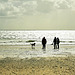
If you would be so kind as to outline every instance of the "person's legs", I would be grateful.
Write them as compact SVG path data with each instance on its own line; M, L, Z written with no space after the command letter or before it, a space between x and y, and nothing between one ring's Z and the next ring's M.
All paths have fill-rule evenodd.
M41 49L45 49L46 48L46 44L43 44L43 48Z
M59 49L59 44L57 44L57 49Z
M56 49L56 44L54 44L54 49Z
M45 49L46 45L45 47L45 43L43 46L43 49Z
M58 45L56 43L55 49L59 48L58 47Z
M46 45L45 43L44 49L46 49Z
M44 45L43 43L43 48L41 49L44 49Z
M58 50L59 48L59 43L58 45Z

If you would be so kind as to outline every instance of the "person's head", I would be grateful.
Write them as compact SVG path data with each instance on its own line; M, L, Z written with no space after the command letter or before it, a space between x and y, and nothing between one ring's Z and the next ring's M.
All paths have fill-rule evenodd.
M59 39L58 36L57 39Z
M45 37L42 38L45 39Z
M56 39L56 37L53 38Z

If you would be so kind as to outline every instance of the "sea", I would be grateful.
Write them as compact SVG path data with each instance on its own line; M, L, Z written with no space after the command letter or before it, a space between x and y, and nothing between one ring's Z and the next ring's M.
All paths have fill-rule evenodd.
M75 44L75 30L0 30L0 45L29 45L31 43L35 42L37 44L41 44L41 41L44 36L47 40L47 44L52 44L53 42L54 37L58 37L60 40L60 44L71 44L71 45Z
M11 30L13 31L9 30L1 30L0 33L0 48L1 46L0 51L0 58L13 57L25 58L40 57L49 57L53 56L58 57L66 56L75 55L75 46L74 48L75 42L75 30ZM58 37L60 40L60 44L64 44L65 45L62 45L66 47L61 47L58 49L54 49L53 46L49 46L52 45L54 37ZM47 41L47 45L48 44L45 51L44 49L43 51L41 43L43 37L45 37ZM34 49L31 49L33 48L29 45L32 43L34 43L35 41L36 45Z

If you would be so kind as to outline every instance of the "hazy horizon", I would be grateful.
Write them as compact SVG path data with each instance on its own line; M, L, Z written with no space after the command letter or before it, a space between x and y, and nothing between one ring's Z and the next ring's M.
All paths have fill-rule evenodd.
M74 30L75 28L75 1L73 0L0 0L0 30Z

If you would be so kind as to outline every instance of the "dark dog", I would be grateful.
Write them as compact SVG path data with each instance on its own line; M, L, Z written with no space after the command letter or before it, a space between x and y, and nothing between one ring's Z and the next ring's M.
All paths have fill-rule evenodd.
M35 49L35 44L37 43L32 43L31 45L33 50L34 47Z

